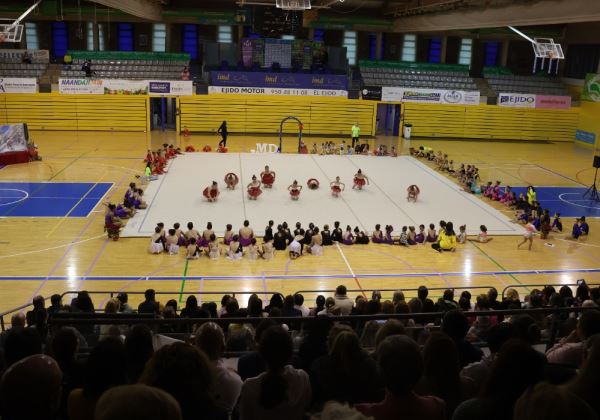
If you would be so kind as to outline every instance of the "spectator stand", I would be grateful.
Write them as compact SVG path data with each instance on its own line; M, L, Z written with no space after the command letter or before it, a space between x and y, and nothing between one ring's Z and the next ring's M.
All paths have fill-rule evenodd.
M118 79L145 80L149 79L162 80L181 80L181 73L184 67L189 67L190 58L189 54L179 53L162 53L128 52L111 51L103 52L70 51L66 54L72 57L72 64L65 65L61 73L61 77L73 77L78 78L87 76L81 68L86 59L91 61L91 68L94 77L104 79Z

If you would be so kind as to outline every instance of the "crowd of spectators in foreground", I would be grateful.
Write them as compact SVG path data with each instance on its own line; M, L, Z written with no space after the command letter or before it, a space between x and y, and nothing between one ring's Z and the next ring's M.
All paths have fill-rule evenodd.
M417 297L407 301L402 291L395 292L392 300L384 300L377 291L370 298L360 295L351 300L344 285L337 288L334 296L317 296L315 307L306 306L302 295L273 295L266 306L257 295L252 295L243 309L233 296L223 296L220 307L213 303L198 304L196 296L189 296L180 310L175 300L160 304L150 288L136 312L167 319L178 317L221 319L232 318L231 322L199 320L189 334L177 334L177 326L165 324L157 328L140 324L130 327L120 325L49 327L47 321L58 313L82 313L95 311L89 294L81 291L69 305L64 305L56 294L47 309L43 297L36 297L31 312L13 315L12 328L0 335L4 367L0 385L0 411L3 419L86 419L288 419L470 419L598 419L600 403L596 397L600 378L600 290L581 283L574 295L569 287L532 290L522 301L515 290L509 290L502 300L494 288L472 300L467 290L456 301L452 290L446 290L434 304L425 285L419 288ZM472 316L469 312L504 308L589 307L578 315L573 312L550 315ZM337 322L337 315L433 313L429 318ZM553 321L560 321L562 338L543 353L538 346ZM106 302L105 313L136 313L129 304L126 293ZM263 318L259 323L239 322L239 318ZM277 318L284 316L299 320L283 323ZM477 343L484 343L486 353Z

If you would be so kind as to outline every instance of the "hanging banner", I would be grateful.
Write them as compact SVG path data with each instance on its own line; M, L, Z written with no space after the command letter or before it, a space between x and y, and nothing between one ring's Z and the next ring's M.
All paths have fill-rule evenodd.
M248 87L224 86L209 86L208 91L209 94L237 94L260 95L305 96L336 97L348 97L348 91L344 90L322 89L300 89L278 88Z
M20 94L37 93L37 78L0 78L0 93L18 93Z
M480 95L479 91L462 91L452 90L430 89L416 89L400 87L382 87L381 100L385 102L403 102L426 103L449 104L472 105L479 105L480 101Z
M253 72L221 71L211 71L211 86L218 86L256 87L273 88L319 89L347 90L348 82L347 77L343 75L323 75L296 73L275 73Z
M13 61L17 60L21 61L24 53L27 52L33 62L49 63L49 50L36 50L14 49L0 49L0 61Z
M600 74L594 74L591 73L587 74L584 82L582 94L581 99L585 101L600 102Z
M532 94L506 93L499 93L498 98L498 106L512 107L535 108L536 106L536 95Z

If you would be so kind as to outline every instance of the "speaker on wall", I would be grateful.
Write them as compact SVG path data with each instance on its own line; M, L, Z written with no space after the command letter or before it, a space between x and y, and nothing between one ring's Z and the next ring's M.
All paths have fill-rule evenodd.
M600 155L595 155L593 161L593 167L596 168L600 168Z

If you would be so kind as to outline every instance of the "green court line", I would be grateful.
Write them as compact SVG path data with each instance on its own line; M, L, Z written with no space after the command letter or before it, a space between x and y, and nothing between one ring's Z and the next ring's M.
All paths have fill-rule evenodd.
M497 261L479 247L472 241L467 241L472 245L485 256L493 263L499 268L503 271L509 271L504 267ZM512 274L508 275L514 280L521 285L523 284Z
M186 261L184 269L183 277L180 289L179 298L179 303L183 303L182 302L183 293L187 276L189 260L186 259Z
M85 152L70 162L68 164L55 174L51 176L48 180L49 181L53 180L55 178L60 174L63 172L88 153L90 152ZM99 149L94 150L95 151Z

